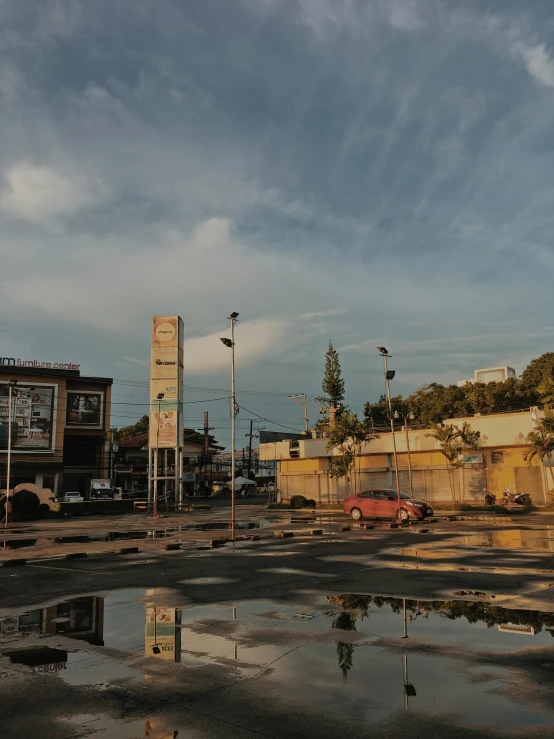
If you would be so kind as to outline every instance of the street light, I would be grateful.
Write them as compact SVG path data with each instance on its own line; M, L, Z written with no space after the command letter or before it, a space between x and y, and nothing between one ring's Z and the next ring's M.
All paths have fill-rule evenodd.
M392 409L390 387L390 380L394 378L396 372L388 369L388 359L390 355L385 347L377 347L377 349L383 358L384 364L384 370L387 394L389 415L393 442L395 476L398 499L398 520L401 521L401 501L399 479L398 464L396 444L394 424L394 419Z
M10 520L10 487L11 465L12 428L12 415L13 411L12 402L12 394L18 392L14 389L18 381L9 379L7 383L8 387L8 439L7 462L6 487L6 492L5 511L3 520L6 531Z
M158 480L159 458L159 438L160 426L161 406L161 402L164 397L164 393L161 392L157 394L158 407L157 428L155 458L155 476L154 480L153 503L152 518L155 519L159 518L158 505Z
M235 422L237 410L235 392L235 347L234 332L235 324L238 318L239 312L231 312L228 318L230 320L231 332L231 339L225 338L220 339L225 346L231 349L231 382L232 430L231 474L231 505L232 509L231 514L231 540L235 542L235 530L236 526L235 513Z
M407 415L403 415L404 426L406 434L406 440L408 456L409 483L410 492L410 496L413 497L412 469L411 464L411 454L409 438L408 429L408 420L412 421L415 419L415 415L411 412ZM397 410L395 411L394 416L395 419L399 419L401 417Z

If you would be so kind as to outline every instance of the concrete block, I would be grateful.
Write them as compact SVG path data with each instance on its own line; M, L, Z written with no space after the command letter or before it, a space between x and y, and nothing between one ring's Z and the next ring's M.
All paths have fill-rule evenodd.
M85 552L76 552L72 553L69 553L65 555L65 559L70 560L87 558L87 553Z
M317 535L321 535L323 534L323 530L321 529L312 529L311 528L310 533L312 536Z
M399 528L399 524L395 522L391 522L393 523L389 523L389 528L392 529L397 529Z
M420 528L415 531L418 533L422 533L420 534L428 533L429 531L429 529L425 528Z
M294 533L290 531L286 531L278 530L274 532L274 536L282 538L286 538L293 537Z
M373 524L365 524L364 527L367 530L373 530L375 527L375 525Z
M27 560L23 558L19 558L15 559L9 559L4 561L3 564L4 567L12 567L23 566L27 564Z
M180 549L180 544L178 543L168 543L165 548L166 550L171 551L175 551Z
M258 541L260 540L260 536L258 535L252 535L251 537L250 535L250 540L253 541Z
M140 552L138 547L126 547L120 549L120 554L131 554Z
M226 542L226 539L214 539L210 541L210 547L213 548L217 548L225 546Z
M340 532L344 532L351 531L351 527L349 526L341 526L340 528Z

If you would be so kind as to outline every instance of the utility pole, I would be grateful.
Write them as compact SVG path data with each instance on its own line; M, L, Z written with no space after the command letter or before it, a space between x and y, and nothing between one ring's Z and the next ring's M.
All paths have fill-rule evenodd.
M11 472L11 459L12 437L13 398L14 394L17 396L17 390L14 388L18 381L9 379L7 385L8 383L8 439L7 462L6 494L5 503L4 502L5 509L3 521L6 531L11 519L10 482Z
M304 433L307 435L309 432L309 423L307 407L307 395L305 394L290 395L288 399L292 399L302 406L304 412L304 416L302 420L305 426Z
M390 356L386 348L382 347L377 347L377 349L383 358L384 364L384 372L386 385L388 405L393 444L395 477L398 499L398 520L401 521L402 511L399 478L397 452L396 443L394 423L394 418L392 410L390 387L390 380L394 378L396 371L388 369L388 359Z
M249 438L248 453L248 457L247 476L250 480L251 467L252 457L252 440L254 435L253 432L253 421L251 418L250 423L250 429L249 434L245 434Z
M231 521L230 525L231 531L231 538L233 542L235 541L236 519L235 480L235 460L236 452L235 448L236 426L236 416L238 411L238 407L236 403L235 382L235 341L234 336L235 324L238 318L238 312L231 312L229 316L231 332L231 339L225 338L220 339L225 346L231 349L231 398L232 412L231 416L232 426L232 431L231 472Z

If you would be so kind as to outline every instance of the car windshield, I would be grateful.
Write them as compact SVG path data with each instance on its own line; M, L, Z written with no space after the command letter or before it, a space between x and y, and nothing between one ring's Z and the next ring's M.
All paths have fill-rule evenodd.
M403 499L410 499L413 497L401 491L400 494L400 498ZM392 489L387 492L390 492L393 496L397 498L398 496L398 491Z

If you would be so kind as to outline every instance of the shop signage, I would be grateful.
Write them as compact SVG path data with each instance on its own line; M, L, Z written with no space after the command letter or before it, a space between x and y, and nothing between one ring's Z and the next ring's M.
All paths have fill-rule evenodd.
M42 362L38 360L25 360L20 358L8 357L0 357L0 366L10 366L34 368L59 369L70 370L80 370L80 364L71 363L47 362Z

